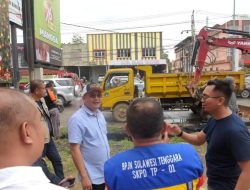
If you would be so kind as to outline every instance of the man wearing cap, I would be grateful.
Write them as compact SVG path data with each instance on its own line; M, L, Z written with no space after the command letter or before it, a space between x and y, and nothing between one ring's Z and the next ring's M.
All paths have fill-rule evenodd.
M83 190L105 190L104 177L104 162L109 158L110 154L110 150L107 137L107 133L106 122L103 113L99 109L101 104L101 100L102 90L95 84L88 84L84 89L82 98L84 103L80 109L73 114L69 120L68 125L68 138L70 145L71 154L76 167L79 173L79 178L81 182Z

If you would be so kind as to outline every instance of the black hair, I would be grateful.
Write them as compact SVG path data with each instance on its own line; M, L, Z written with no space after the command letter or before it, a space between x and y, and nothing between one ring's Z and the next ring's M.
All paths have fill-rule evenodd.
M233 85L235 82L234 78L229 76L229 77L224 78L224 81L228 83L229 83L229 84L232 89L233 90L234 90L234 86Z
M54 84L54 82L50 80L51 81L48 81L47 85L46 83L46 88L49 88L53 86Z
M213 90L218 92L222 93L225 99L225 105L228 105L230 99L233 91L229 82L228 81L215 79L216 80L212 80L208 81L207 86L211 86L211 85L215 86Z
M164 122L163 110L159 102L152 98L137 98L130 104L128 109L127 112L127 127L128 127L130 131L132 136L136 139L144 139L149 138L156 137L161 134L160 133L162 129Z

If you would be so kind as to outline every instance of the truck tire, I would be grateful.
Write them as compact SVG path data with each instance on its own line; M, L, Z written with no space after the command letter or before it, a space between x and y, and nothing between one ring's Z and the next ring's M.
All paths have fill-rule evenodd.
M250 95L250 94L249 90L246 89L241 92L241 97L244 98L248 98Z
M112 115L115 121L120 122L126 122L126 112L128 108L128 104L124 103L120 103L116 105L113 110Z

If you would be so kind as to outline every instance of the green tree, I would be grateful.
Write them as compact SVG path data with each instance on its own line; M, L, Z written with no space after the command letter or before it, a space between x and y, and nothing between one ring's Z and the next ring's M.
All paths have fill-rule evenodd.
M83 43L84 42L84 38L78 33L74 33L76 34L73 34L72 41L73 44Z
M167 68L168 66L168 71L171 71L171 64L168 54L168 53L166 50L165 52L163 51L161 55L161 59L165 59L166 60Z

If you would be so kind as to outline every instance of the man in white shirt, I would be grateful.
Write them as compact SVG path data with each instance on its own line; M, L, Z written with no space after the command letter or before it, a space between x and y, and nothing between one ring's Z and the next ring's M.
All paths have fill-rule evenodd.
M41 156L44 146L44 138L45 134L44 129L41 124L41 114L37 109L35 104L29 97L22 93L11 89L0 88L0 160L0 189L10 190L29 190L33 189L40 190L44 189L51 190L64 189L64 188L51 184L44 174L40 167L32 167L31 165Z

